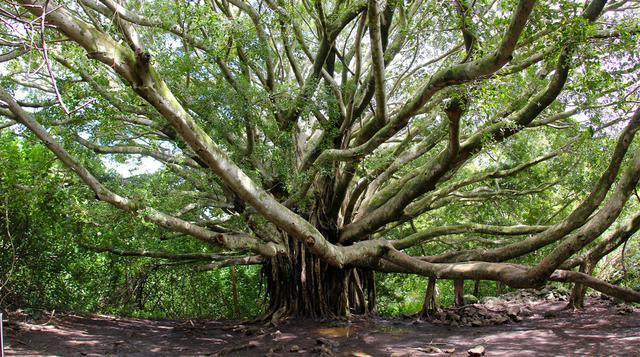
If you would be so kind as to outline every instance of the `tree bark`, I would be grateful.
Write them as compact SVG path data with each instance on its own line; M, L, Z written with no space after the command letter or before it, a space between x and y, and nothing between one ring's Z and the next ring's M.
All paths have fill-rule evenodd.
M464 304L464 280L460 279L455 279L454 282L455 305L456 306L463 306Z
M236 273L236 265L232 265L231 268L232 284L232 288L233 298L234 308L235 318L239 318L240 316L239 296L238 296Z
M438 294L436 286L437 278L429 278L427 288L425 294L424 302L423 307L420 314L421 316L426 317L438 310L439 306L438 305Z
M276 320L289 317L333 318L348 317L351 313L358 314L375 313L375 285L373 272L359 268L339 268L331 266L312 254L303 243L288 237L288 252L280 254L266 261L263 267L263 273L266 279L269 302L269 309L265 318Z
M587 288L584 284L576 282L573 287L570 297L569 301L566 307L568 309L584 309L584 301L586 293ZM579 272L591 275L595 264L588 260L580 265Z

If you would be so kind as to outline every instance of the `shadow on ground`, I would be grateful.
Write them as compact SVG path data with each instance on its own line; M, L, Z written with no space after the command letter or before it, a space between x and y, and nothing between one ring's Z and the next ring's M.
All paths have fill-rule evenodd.
M485 348L487 356L640 356L640 313L638 309L621 314L619 308L606 301L591 298L585 311L562 311L562 302L531 301L522 306L532 312L521 321L491 326L471 327L456 327L433 324L410 318L389 320L375 319L352 321L289 321L278 326L211 321L159 321L98 315L84 316L59 314L43 325L27 322L27 316L17 313L11 314L6 327L5 353L9 356L30 356L49 355L72 356L210 356L221 355L244 356L292 356L296 355L375 356L468 356L467 350L481 344Z

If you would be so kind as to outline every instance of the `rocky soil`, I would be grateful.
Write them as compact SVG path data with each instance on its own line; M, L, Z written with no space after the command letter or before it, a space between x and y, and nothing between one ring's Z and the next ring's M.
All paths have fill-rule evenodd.
M499 297L491 297L485 298L479 303L465 305L465 306L443 309L434 312L426 317L426 321L430 322L437 325L446 325L454 327L463 326L472 326L476 327L481 326L505 324L505 323L522 321L524 317L530 316L534 313L528 306L538 301L545 301L549 303L568 301L570 291L563 289L555 289L545 288L540 290L529 289L525 289L505 294Z
M640 311L636 308L604 299L591 297L587 300L588 308L582 311L564 311L566 296L563 292L526 290L462 307L446 309L432 314L426 318L409 317L393 319L374 318L346 321L286 321L278 325L246 324L230 321L161 321L98 315L83 316L71 314L44 315L40 321L32 321L28 315L18 312L11 313L5 323L6 346L5 353L9 356L221 356L390 356L397 357L442 356L640 356Z

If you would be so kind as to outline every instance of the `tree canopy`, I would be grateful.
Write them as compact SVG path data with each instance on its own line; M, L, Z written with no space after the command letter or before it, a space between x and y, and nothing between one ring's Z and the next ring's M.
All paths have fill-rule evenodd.
M593 268L603 257L628 241L640 227L640 215L633 200L640 173L640 153L633 139L640 125L638 98L640 66L638 1L509 1L338 0L334 1L258 0L147 1L131 0L18 0L0 4L0 116L0 134L21 138L24 143L39 140L75 177L57 190L80 190L71 210L88 224L99 222L122 236L106 240L96 236L78 241L84 248L124 256L150 257L187 264L198 270L241 265L262 265L273 318L295 314L317 316L363 313L375 310L375 272L411 273L437 279L497 281L516 288L535 287L549 281L574 282L629 301L640 301L640 292L592 277ZM103 167L147 163L160 163L159 169L125 178ZM155 226L156 240L127 244L127 237L139 226ZM129 214L137 225L107 225L112 212L94 198ZM29 183L3 181L2 186L29 188ZM42 150L30 147L20 155L43 155Z

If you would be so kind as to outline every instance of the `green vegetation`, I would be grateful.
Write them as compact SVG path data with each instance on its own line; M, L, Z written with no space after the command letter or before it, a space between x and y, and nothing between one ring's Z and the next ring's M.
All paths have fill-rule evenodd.
M552 282L574 288L572 306L581 307L584 286L630 302L640 302L640 244L634 235L640 229L639 144L640 18L636 2L578 1L367 1L121 0L21 1L0 4L0 265L0 307L98 312L158 318L335 317L376 312L387 315L412 314L422 310L428 279L436 283L441 305L487 297L502 289L536 288Z
M237 316L234 302L229 268L198 272L186 267L148 258L129 258L87 250L81 245L90 242L102 244L112 241L131 247L153 240L158 233L157 229L136 221L114 209L95 200L94 195L78 183L77 178L66 171L46 148L23 138L10 131L0 132L0 144L3 154L0 158L0 195L2 214L2 254L0 258L0 281L3 287L0 296L0 306L11 309L21 308L36 313L42 309L84 312L97 312L157 318L190 318L194 317L229 318ZM264 290L257 289L260 277L258 267L241 267L237 267L238 310L241 317L255 316L264 310ZM174 249L191 248L183 242L174 244ZM103 175L117 176L102 169Z

